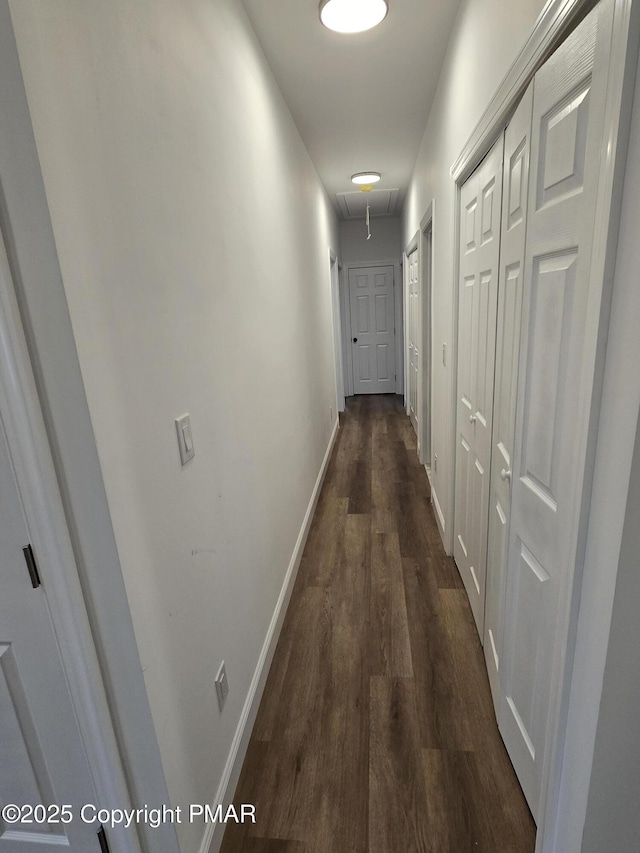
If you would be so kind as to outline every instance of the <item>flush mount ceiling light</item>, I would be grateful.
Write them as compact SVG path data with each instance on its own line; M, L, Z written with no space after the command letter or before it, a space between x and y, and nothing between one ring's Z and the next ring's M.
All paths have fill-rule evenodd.
M381 177L380 173L368 171L367 172L363 172L352 175L351 180L353 183L360 186L365 185L371 185L380 181Z
M320 18L325 27L340 33L356 33L366 31L380 24L387 15L388 7L386 0L321 0L320 7Z

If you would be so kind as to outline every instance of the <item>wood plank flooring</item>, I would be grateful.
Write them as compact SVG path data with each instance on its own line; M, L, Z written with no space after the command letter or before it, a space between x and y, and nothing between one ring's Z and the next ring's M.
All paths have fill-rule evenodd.
M482 652L468 602L454 563L444 554L431 508L428 481L415 452L415 436L398 396L381 395L350 398L317 508L234 800L256 805L256 824L228 825L221 853L533 853L536 829L497 731Z

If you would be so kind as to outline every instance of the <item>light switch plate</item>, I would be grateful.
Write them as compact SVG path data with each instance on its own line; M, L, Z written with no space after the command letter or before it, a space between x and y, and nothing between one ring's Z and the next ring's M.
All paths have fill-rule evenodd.
M222 712L229 690L229 687L227 678L225 662L223 661L220 666L215 681L216 690L219 708Z
M177 432L181 461L183 466L191 459L195 456L195 450L192 433L190 416L188 413L175 420Z

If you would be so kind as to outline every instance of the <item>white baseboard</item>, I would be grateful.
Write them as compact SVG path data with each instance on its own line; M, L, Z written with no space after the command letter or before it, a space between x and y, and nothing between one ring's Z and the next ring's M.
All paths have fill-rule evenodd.
M213 812L220 803L229 804L233 798L268 674L274 654L299 567L313 517L328 465L338 432L340 422L336 421L298 537L259 658L212 808ZM199 853L218 853L221 846L225 828L224 823L208 823L206 827Z
M445 530L446 528L444 516L435 490L432 484L431 495L432 503L435 509L437 520L443 542L445 542Z

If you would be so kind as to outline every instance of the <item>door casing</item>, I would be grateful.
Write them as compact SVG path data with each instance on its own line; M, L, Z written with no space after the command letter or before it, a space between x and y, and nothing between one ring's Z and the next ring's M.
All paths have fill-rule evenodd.
M421 458L421 438L420 433L422 421L421 396L422 390L422 372L421 368L422 346L420 299L421 287L420 273L421 263L419 252L419 239L417 234L405 250L403 267L404 273L403 287L405 310L404 330L405 352L405 409L416 431L418 457ZM412 349L417 340L418 346L419 358L417 363L415 422L411 415L411 377L414 372ZM418 276L417 281L412 266L412 259L417 264ZM416 285L414 304L412 308L412 284ZM411 341L412 331L415 337L413 345ZM412 330L412 321L415 326Z
M331 298L332 302L333 335L336 383L336 397L337 411L342 413L345 409L344 372L344 367L340 297L340 288L339 283L341 266L333 250L329 249L330 277Z
M432 199L420 223L419 260L420 283L419 288L422 356L421 363L422 380L419 384L421 423L421 453L420 460L426 468L427 474L431 483L432 447L432 428L433 406L432 392L433 348L433 299L434 239L435 199Z

